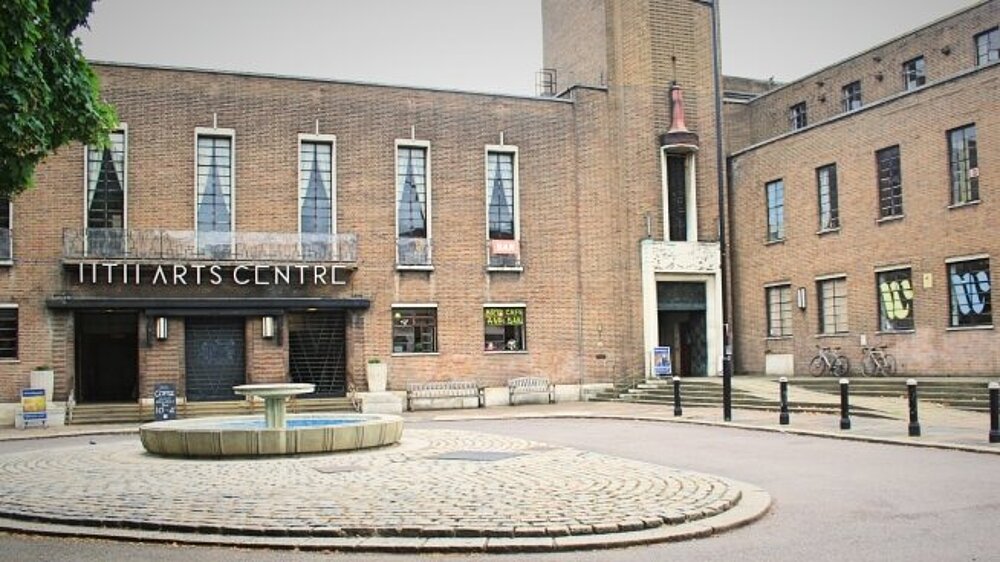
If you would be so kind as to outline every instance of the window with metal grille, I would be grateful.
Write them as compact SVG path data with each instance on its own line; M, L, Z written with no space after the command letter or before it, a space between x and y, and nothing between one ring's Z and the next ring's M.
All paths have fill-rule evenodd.
M902 71L904 83L904 89L908 91L922 86L926 83L925 68L925 58L921 56L902 63Z
M0 197L0 261L8 261L12 259L11 214L12 214L11 203L7 197Z
M397 266L429 266L431 262L430 226L428 172L428 146L398 145L397 150L396 208Z
M817 291L819 303L819 332L825 334L846 333L848 328L847 290L846 277L821 280L817 282Z
M232 138L228 136L199 135L197 139L197 195L196 222L199 250L216 257L225 257L229 252L233 218L232 201Z
M299 146L299 226L301 241L302 255L310 259L330 258L331 241L330 237L333 232L334 214L333 159L333 143L324 141L310 141L302 140Z
M990 265L988 257L970 260L948 263L950 313L949 326L953 327L972 326L992 326Z
M879 315L879 330L884 331L902 331L914 329L914 293L911 276L911 269L907 268L889 271L877 272L876 277L876 287Z
M789 111L791 129L794 130L800 129L806 127L808 123L807 117L806 102L801 102L792 106Z
M767 241L774 241L783 240L785 236L784 221L784 189L782 180L776 180L766 184L767 210Z
M994 27L975 36L976 54L977 65L983 65L995 61L1000 60L1000 28Z
M879 208L880 218L885 218L903 215L903 206L901 176L900 147L897 145L876 151L876 159L878 178Z
M393 319L392 323L393 353L437 353L437 307L421 307L419 308L392 308Z
M516 194L514 177L515 157L514 153L489 151L487 155L487 187L489 231L489 236L491 240L515 239L516 234L514 206Z
M792 317L791 286L789 285L766 287L767 315L768 337L780 337L792 335Z
M851 111L862 107L862 94L860 81L855 81L842 87L842 106L844 111Z
M0 305L0 359L18 359L18 309L16 306L4 305Z
M819 227L821 231L839 228L839 213L837 183L836 165L832 164L816 169L818 193L819 215Z
M486 351L526 351L525 332L525 307L484 307L484 314L484 343Z
M951 204L956 205L979 201L979 173L977 151L977 138L975 124L948 131L949 162L951 185Z
M87 146L87 228L98 229L124 228L125 198L126 183L125 178L125 130L111 132L109 145L103 147Z

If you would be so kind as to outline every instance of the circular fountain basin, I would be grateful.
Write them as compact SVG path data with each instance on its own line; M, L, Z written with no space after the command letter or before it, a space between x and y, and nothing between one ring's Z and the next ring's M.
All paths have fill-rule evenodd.
M145 449L151 453L168 456L216 458L306 454L356 450L393 444L400 440L402 433L402 418L398 416L375 414L296 414L287 416L285 428L268 427L263 416L239 416L200 418L154 422L140 426L140 438Z

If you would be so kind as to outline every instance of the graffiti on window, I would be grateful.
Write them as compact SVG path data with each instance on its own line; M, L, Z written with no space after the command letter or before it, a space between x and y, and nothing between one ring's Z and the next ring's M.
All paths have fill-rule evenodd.
M991 304L991 287L989 265L988 259L982 259L965 262L954 263L949 268L949 279L951 287L951 326L988 325L992 323Z

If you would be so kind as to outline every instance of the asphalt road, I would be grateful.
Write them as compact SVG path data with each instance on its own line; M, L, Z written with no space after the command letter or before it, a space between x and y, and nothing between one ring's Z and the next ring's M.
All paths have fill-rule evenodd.
M369 555L207 548L0 535L0 560L167 561L216 560L220 561L379 560L390 558L425 560L469 560L487 558L524 561L579 560L583 561L742 560L766 561L875 560L1000 560L1000 485L1000 456L844 441L725 428L644 422L553 419L543 420L412 423L418 427L443 427L511 435L742 480L766 488L775 501L771 512L763 519L747 527L702 540L604 551L546 554L487 556L432 555L391 557L385 554ZM86 443L91 437L42 441L0 443L0 453L31 447ZM95 437L99 441L136 437Z

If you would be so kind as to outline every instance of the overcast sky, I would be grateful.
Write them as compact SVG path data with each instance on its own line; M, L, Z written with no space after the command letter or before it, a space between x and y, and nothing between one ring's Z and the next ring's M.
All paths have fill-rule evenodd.
M533 95L535 72L542 64L540 0L99 0L89 21L91 30L80 32L85 54L91 59L234 70L455 89ZM720 0L724 69L725 74L789 81L971 4L977 0Z

